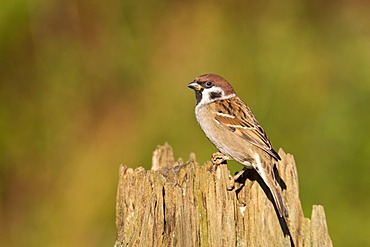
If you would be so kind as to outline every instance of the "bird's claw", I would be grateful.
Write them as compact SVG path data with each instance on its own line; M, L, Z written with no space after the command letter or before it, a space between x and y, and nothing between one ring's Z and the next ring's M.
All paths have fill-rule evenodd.
M245 171L245 169L242 169L242 170L237 173L237 174L232 177L230 175L230 179L227 184L227 190L231 191L232 190L235 188L235 183L237 183L236 181L238 180L240 176L242 176Z
M235 187L235 180L231 179L227 182L227 190L232 191Z
M215 152L217 153L213 153L211 159L212 159L212 163L216 165L225 164L226 164L226 161L230 158L226 156L219 152Z

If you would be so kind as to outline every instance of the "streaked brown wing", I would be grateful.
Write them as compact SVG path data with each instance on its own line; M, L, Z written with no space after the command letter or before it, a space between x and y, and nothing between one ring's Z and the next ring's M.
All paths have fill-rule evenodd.
M234 134L246 140L252 144L262 149L276 160L280 160L279 156L273 148L265 132L256 119L253 114L249 107L241 100L237 97L228 99L220 100L220 104L214 104L217 113L215 119L218 122L230 130Z

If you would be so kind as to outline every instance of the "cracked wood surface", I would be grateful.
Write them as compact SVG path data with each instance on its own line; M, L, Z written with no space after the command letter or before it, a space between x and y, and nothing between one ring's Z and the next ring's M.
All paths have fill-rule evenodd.
M181 160L175 161L172 148L167 144L157 148L153 155L152 169L147 171L141 167L134 169L124 166L120 166L116 210L116 218L117 234L116 247L127 246L216 246L307 246L328 247L333 246L328 231L324 209L321 205L313 205L311 219L304 217L299 196L298 177L294 157L280 149L279 154L283 160L277 164L279 174L286 186L283 195L290 216L285 220L277 216L276 210L271 200L271 195L262 181L254 171L247 171L244 177L245 181L232 191L227 191L227 184L229 180L229 171L226 164L214 165L208 161L203 165L198 164L195 159L195 155L191 154L189 161L185 162Z

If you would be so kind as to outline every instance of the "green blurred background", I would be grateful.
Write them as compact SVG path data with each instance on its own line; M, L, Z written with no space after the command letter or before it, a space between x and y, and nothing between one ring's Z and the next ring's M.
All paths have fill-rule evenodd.
M158 144L168 142L173 146L176 157L187 159L190 152L195 152L200 162L206 161L215 150L197 125L194 115L195 96L186 86L197 75L210 72L220 74L231 82L241 98L248 103L267 132L276 150L280 147L295 156L299 172L301 198L306 216L310 217L312 204L320 204L325 206L330 234L335 246L370 246L370 165L370 116L370 4L366 1L225 1L148 1L26 0L3 0L0 4L0 246L112 246L115 240L115 198L119 164L150 167L152 152ZM240 167L231 163L233 170Z

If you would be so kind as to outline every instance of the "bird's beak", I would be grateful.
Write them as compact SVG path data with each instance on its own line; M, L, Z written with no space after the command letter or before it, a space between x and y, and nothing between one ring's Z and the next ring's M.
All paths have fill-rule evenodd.
M196 81L194 81L190 83L189 82L188 87L196 91L200 91L202 88L201 84L200 86Z

